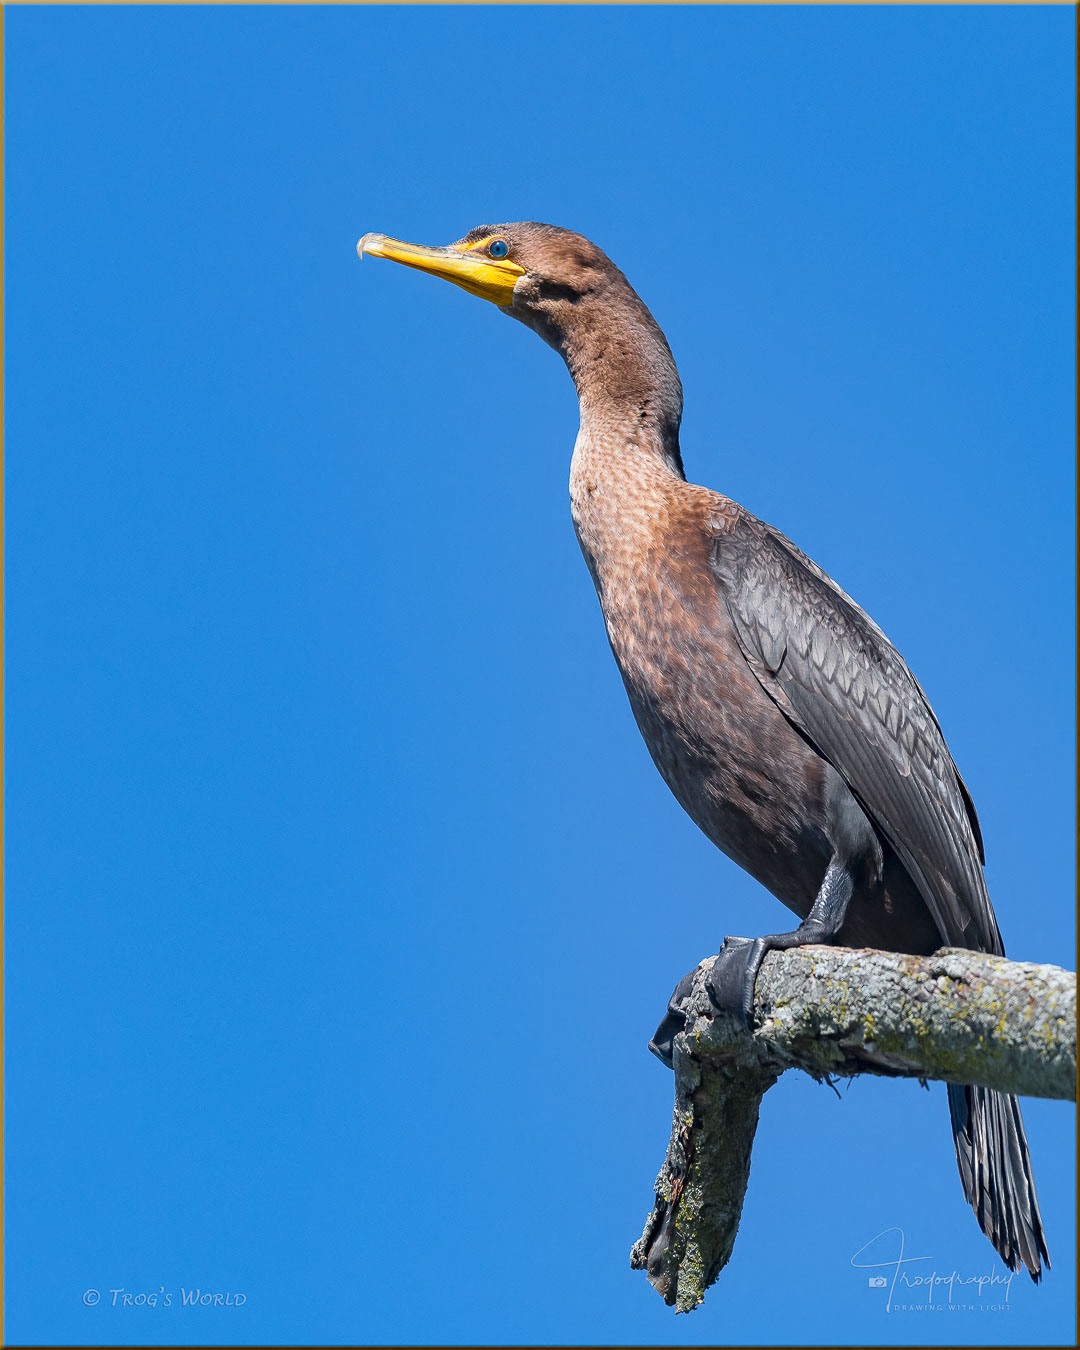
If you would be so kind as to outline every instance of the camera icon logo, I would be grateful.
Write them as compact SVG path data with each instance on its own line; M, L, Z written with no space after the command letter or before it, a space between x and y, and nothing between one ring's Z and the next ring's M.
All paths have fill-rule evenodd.
M885 1276L872 1276L868 1278L868 1287L873 1288L886 1288L888 1282Z

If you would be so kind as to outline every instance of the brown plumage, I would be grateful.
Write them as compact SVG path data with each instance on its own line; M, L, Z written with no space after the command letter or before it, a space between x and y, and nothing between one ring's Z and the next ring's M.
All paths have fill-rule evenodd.
M804 921L797 931L757 940L752 949L725 947L714 983L718 1002L731 1001L732 980L743 979L742 1006L748 1009L756 967L766 949L817 940L925 954L944 944L1004 952L984 880L982 842L973 805L922 690L898 653L868 616L788 539L721 494L685 482L679 448L682 388L668 344L648 309L602 251L581 235L533 222L480 227L446 250L425 251L366 235L359 248L436 272L499 304L502 312L530 326L564 357L579 396L581 422L569 476L573 519L635 718L656 765L679 802L709 838ZM1046 1249L1017 1099L984 1089L949 1087L956 1152L966 1195L987 1235L1012 1269L1023 1263L1037 1280Z

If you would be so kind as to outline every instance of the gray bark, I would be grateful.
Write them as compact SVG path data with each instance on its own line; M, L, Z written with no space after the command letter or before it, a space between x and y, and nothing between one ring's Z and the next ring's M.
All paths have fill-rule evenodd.
M730 1257L739 1224L761 1098L787 1068L798 1067L820 1080L863 1073L982 1085L1013 1094L1075 1100L1076 1070L1075 974L1052 966L1024 963L948 947L928 957L826 947L804 947L767 955L756 983L753 1033L712 1005L703 981L715 957L698 966L690 995L682 1005L688 1021L674 1043L676 1102L668 1153L655 1184L656 1203L630 1259L677 1312L693 1310Z

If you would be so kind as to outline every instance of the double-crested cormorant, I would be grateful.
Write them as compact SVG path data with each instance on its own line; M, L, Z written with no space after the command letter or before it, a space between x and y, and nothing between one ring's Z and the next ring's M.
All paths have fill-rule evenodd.
M982 871L983 845L974 806L920 685L880 628L790 540L726 497L685 481L680 451L681 381L665 337L641 299L604 253L580 234L536 222L480 226L449 247L429 248L367 233L357 249L445 278L529 326L564 357L578 393L581 419L569 477L574 527L599 596L610 642L639 727L658 769L680 803L709 838L802 919L795 932L726 941L709 990L718 1004L751 1012L755 974L766 950L823 942L928 955L943 944L1005 954ZM1018 1099L986 1088L948 1085L955 1147L964 1190L986 1235L1012 1270L1022 1263L1037 1281L1048 1258ZM671 1016L656 1034L660 1052L670 1054Z

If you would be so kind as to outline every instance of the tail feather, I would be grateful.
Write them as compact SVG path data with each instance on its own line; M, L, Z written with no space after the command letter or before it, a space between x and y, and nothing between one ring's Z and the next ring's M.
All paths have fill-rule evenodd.
M948 1094L957 1160L965 1194L983 1230L1010 1270L1018 1270L1021 1262L1037 1284L1044 1264L1048 1270L1050 1265L1018 1098L979 1086L948 1085Z

